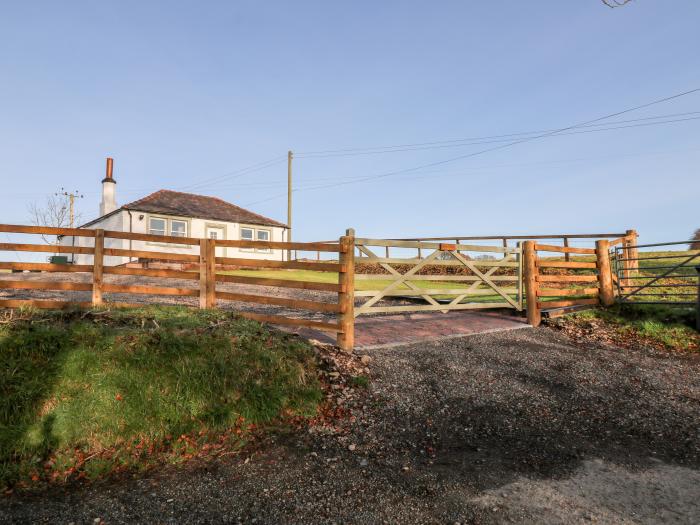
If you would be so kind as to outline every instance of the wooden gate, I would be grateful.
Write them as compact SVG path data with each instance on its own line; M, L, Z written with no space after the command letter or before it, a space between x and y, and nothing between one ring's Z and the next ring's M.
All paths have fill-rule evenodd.
M355 263L355 297L368 299L354 309L354 316L381 313L435 311L444 312L459 310L494 308L509 308L522 311L522 277L521 248L439 243L419 241L406 241L357 238L355 243L358 253ZM403 257L391 257L391 251L402 252ZM407 251L412 253L417 250L416 256L405 256ZM383 256L376 254L380 250L384 252Z

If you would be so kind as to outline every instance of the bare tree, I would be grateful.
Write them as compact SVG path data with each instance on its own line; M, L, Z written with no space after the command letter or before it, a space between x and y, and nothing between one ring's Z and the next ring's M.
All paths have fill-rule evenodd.
M632 0L601 0L605 5L611 8L621 7L625 5L631 1Z
M44 226L64 228L70 226L70 208L66 199L61 195L49 195L43 204L35 203L31 203L28 207L31 223L36 226ZM43 240L48 244L56 244L57 240L53 240L53 236L42 235Z
M689 248L691 250L700 250L700 228L698 228L694 233L692 239L690 240L694 241L690 243Z

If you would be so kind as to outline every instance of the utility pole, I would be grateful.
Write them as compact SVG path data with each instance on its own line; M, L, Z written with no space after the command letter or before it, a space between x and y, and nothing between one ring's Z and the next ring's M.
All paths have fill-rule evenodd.
M64 196L68 197L69 201L69 227L72 228L74 227L75 217L75 208L74 204L76 198L84 198L84 195L80 194L76 189L74 192L68 192L61 187L61 190L55 194L58 196Z
M287 156L288 164L288 181L287 226L287 241L290 242L292 241L292 167L293 153L290 149ZM287 260L291 261L292 250L290 248L287 253Z

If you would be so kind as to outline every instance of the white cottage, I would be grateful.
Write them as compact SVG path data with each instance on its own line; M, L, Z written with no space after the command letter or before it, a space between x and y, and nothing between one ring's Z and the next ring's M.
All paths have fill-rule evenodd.
M130 203L120 206L116 204L116 183L112 174L112 159L108 159L106 176L102 181L102 197L100 205L100 217L81 226L85 228L186 237L238 240L287 241L288 229L286 225L217 198L168 190L160 190ZM198 253L198 246L105 238L105 247L175 253ZM216 256L279 260L284 260L287 252L277 249L255 249L218 247ZM63 236L60 240L60 245L92 246L93 238ZM105 257L105 265L121 265L133 262L129 257ZM76 264L92 264L92 255L74 254L72 262Z

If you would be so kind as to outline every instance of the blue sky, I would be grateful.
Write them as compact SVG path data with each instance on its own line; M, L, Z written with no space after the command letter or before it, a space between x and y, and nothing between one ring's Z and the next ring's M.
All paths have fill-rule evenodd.
M596 0L540 2L177 2L7 2L0 9L0 165L2 222L28 223L27 205L63 187L85 193L78 206L85 220L96 216L105 156L114 156L118 201L123 204L162 187L215 195L280 220L286 218L286 150L300 152L295 162L295 237L300 240L331 239L353 226L361 236L471 235L619 231L635 227L648 242L684 239L700 224L698 200L700 193L700 119L544 138L430 168L340 186L312 188L415 167L475 152L499 143L350 156L304 157L303 152L434 142L561 128L699 87L700 3L694 0L659 1L637 0L624 8L609 9ZM700 92L618 117L609 122L700 112ZM237 171L272 159L277 161L257 171ZM633 123L696 118L700 113Z

